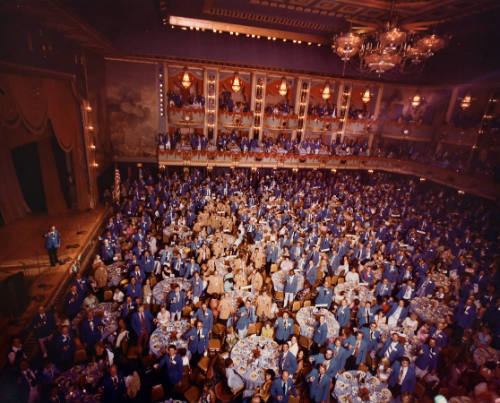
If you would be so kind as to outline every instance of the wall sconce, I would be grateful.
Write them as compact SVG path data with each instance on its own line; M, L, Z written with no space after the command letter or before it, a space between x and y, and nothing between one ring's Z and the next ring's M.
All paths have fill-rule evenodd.
M470 93L471 92L468 92L461 101L460 106L462 109L463 110L468 109L471 105L472 99Z
M231 87L234 92L239 92L241 88L241 80L236 72L235 75L232 81L232 83Z
M364 92L362 96L362 102L366 104L367 103L369 103L371 98L370 90L368 87Z
M417 108L420 104L422 99L420 95L417 93L416 93L411 100L411 105L415 108Z
M327 82L324 87L322 93L322 98L325 100L329 99L331 96L331 91L329 83Z
M282 96L286 96L288 91L286 79L283 77L280 84L279 89L279 94Z
M95 150L96 148L95 144L91 144L90 147L91 150Z
M87 111L89 112L92 111L92 108L89 102L88 101L85 108L86 110Z
M90 123L87 127L88 132L89 131L93 131L94 130L94 126L91 124Z
M189 74L186 67L185 69L184 67L184 71L181 83L184 88L188 88L191 86L191 82Z

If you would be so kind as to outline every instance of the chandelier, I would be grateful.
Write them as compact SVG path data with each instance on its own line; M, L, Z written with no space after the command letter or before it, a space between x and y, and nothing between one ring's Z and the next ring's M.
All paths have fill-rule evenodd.
M325 85L324 89L323 87L322 96L323 100L328 100L331 96L331 91L329 83L327 82Z
M286 96L288 91L286 79L283 77L280 84L279 89L278 91L281 96Z
M468 92L461 101L460 106L462 109L463 110L467 109L471 106L472 100L470 93Z
M191 82L189 74L186 67L185 69L184 67L184 71L181 83L184 88L187 88L191 86Z
M241 88L241 80L236 72L235 75L232 81L232 83L231 87L234 92L239 92Z
M417 108L420 104L422 99L420 95L417 92L411 99L411 105L415 108Z
M358 55L361 69L366 69L381 74L398 66L402 71L407 64L417 64L421 63L446 46L446 39L436 34L423 35L413 32L411 27L399 26L394 22L393 11L396 2L393 1L389 20L384 27L379 27L367 33L358 33L351 29L349 32L335 36L333 40L332 49L344 62L344 67L354 56Z

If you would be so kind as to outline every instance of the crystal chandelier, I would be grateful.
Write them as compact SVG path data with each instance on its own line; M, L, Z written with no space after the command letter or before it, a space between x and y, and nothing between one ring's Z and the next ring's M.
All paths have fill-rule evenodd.
M186 67L185 69L184 67L184 71L181 83L184 88L187 88L191 86L191 82L189 74Z
M328 100L331 96L331 91L329 83L327 82L324 87L322 93L322 97L324 100Z
M361 69L365 69L381 74L396 67L403 70L407 63L418 64L432 56L446 45L446 40L436 34L426 35L420 35L402 26L397 25L393 16L395 1L393 1L389 20L384 27L380 27L369 33L359 34L352 30L334 37L332 48L334 52L344 61L344 65L355 56L359 56Z
M286 79L284 78L282 78L278 91L281 96L286 96L288 91Z
M234 92L239 92L241 88L241 80L236 72L235 75L232 81L232 85L231 87Z

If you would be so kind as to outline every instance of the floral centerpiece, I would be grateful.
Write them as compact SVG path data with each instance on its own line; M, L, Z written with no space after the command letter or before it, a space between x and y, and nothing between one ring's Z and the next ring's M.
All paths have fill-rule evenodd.
M369 388L360 388L358 392L358 394L359 398L363 401L370 401L370 393L368 389Z
M252 349L252 354L254 358L254 359L258 359L261 355L261 353L260 349L254 349L253 351Z

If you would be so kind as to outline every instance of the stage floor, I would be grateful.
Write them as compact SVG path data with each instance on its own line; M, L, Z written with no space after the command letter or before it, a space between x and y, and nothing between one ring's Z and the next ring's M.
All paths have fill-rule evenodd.
M23 266L29 268L47 267L49 263L48 255L44 245L43 235L48 229L50 225L55 225L61 235L61 246L58 253L59 259L65 262L71 260L76 257L81 247L84 243L89 233L94 227L105 211L105 207L100 206L93 210L82 212L71 211L54 216L46 214L32 214L16 222L0 227L0 280L7 274L12 274L17 271Z
M93 234L105 218L109 210L102 205L93 210L82 212L69 212L53 216L46 214L33 214L6 226L0 227L0 281L19 271L25 271L25 284L29 289L30 301L26 311L18 318L7 318L0 315L0 327L4 330L0 336L0 356L4 358L10 346L10 338L14 335L19 334L23 335L29 330L32 319L36 313L39 305L47 303L63 280L68 277L70 265L78 255L93 238ZM65 263L51 268L42 236L47 230L50 225L55 225L61 235L61 245L58 258Z

